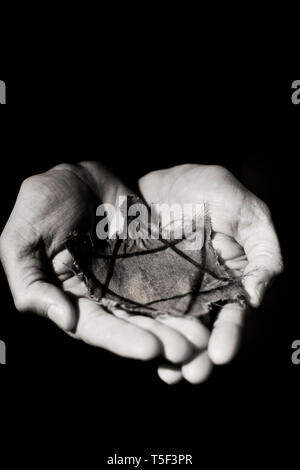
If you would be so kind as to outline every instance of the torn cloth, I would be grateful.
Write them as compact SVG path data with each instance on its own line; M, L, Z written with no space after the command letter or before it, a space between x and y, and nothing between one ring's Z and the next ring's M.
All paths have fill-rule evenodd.
M90 234L73 233L67 239L66 246L73 259L73 268L77 274L86 284L88 296L112 312L116 308L120 308L132 313L148 315L152 317L163 314L168 314L176 316L202 316L208 313L214 304L230 302L245 302L245 293L240 280L231 276L228 270L218 255L212 244L212 231L210 217L206 213L204 223L204 237L202 247L196 250L191 250L189 245L190 241L184 237L180 240L144 239L112 239L102 240L91 238Z

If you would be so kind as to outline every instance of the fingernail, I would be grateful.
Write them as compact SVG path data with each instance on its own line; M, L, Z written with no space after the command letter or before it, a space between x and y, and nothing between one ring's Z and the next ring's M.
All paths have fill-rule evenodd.
M50 306L47 313L50 320L51 320L57 324L58 325L61 323L63 314L62 310L57 306L55 305L51 305L53 306Z

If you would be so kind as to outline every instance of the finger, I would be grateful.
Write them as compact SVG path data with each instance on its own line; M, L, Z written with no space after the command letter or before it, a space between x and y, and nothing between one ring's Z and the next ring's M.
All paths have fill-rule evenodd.
M147 330L153 333L161 342L163 346L163 356L169 361L176 364L184 362L190 358L194 352L194 346L182 334L170 327L165 325L154 319L143 316L129 316L127 321Z
M160 321L183 334L195 347L206 347L203 345L207 345L209 332L206 333L206 328L197 331L198 327L196 319L186 319L186 320L165 315L155 319ZM179 382L182 378L181 367L168 363L159 365L158 370L158 376L165 382L171 384ZM132 315L120 309L114 309L114 315L120 318L128 320ZM185 325L188 321L189 325Z
M46 270L47 259L41 249L32 248L25 243L20 235L17 234L1 238L1 258L7 277L16 307L19 311L24 312L30 311L49 318L53 321L61 328L68 331L73 329L76 325L77 317L76 311L69 297L58 287L51 283L48 277Z
M225 234L221 233L215 233L212 239L213 246L217 252L221 255L222 259L226 260L226 261L238 258L242 256L244 252L243 248L231 237Z
M243 212L238 226L238 237L240 242L243 247L248 259L248 264L244 273L244 286L249 296L249 301L253 307L258 307L261 302L267 286L273 277L281 273L283 269L283 264L279 242L267 207L260 201L255 199L251 206L251 210L246 207Z
M73 264L73 259L71 255L67 249L65 249L61 251L53 258L52 263L53 268L58 278L61 282L63 282L74 276L74 271L72 266Z
M179 383L182 379L183 377L182 372L180 367L169 364L161 364L158 368L158 376L159 376L161 380L169 385L173 385Z
M210 334L209 330L196 318L186 318L176 317L169 315L165 315L157 318L158 321L176 330L186 337L198 350L203 350L207 347Z
M213 364L206 350L198 354L192 361L186 364L182 368L182 372L183 376L186 380L192 384L199 384L207 380L211 373L213 369Z
M160 321L182 333L198 350L202 351L207 348L210 332L205 326L201 324L199 320L195 318L184 318L169 316L162 316L157 318ZM183 378L183 374L181 368L175 367L171 364L164 364L159 367L158 372L161 379L168 384L174 384L179 382ZM188 365L184 366L187 371L187 377L191 377L191 380L186 379L192 383L197 383L197 377L205 376L205 361L196 361L192 359L190 368Z
M215 323L211 335L208 346L208 354L214 364L221 365L230 362L234 357L238 351L240 345L243 325L246 314L246 308L236 303L232 303L224 306L220 312L218 318Z
M212 242L213 246L220 256L226 263L227 268L229 268L231 275L235 277L241 277L248 263L247 258L243 249L232 237L221 233L218 233L213 236Z
M82 297L86 297L87 293L87 288L82 278L79 277L74 270L72 264L72 258L67 250L64 250L55 256L52 262L53 267L56 274L58 278L62 283L62 287L65 292L70 292L71 296Z
M106 312L99 306L95 302L84 298L78 300L79 315L79 319L76 331L76 335L86 343L95 346L100 347L123 357L145 360L149 360L161 354L162 348L161 342L152 334L146 330L114 316Z

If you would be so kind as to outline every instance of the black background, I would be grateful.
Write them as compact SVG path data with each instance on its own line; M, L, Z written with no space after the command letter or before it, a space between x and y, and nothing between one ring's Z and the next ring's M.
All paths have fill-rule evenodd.
M261 307L253 312L246 329L244 346L239 356L229 366L217 368L207 383L195 387L185 383L172 387L163 384L156 375L156 363L142 363L123 359L72 340L45 320L32 315L21 315L15 310L5 278L1 271L0 338L7 342L7 367L1 367L0 376L4 407L8 406L11 419L17 425L6 432L15 439L16 428L21 443L20 452L31 462L36 460L34 448L43 448L49 460L57 448L76 458L83 457L88 467L91 458L96 457L98 468L104 467L104 457L115 452L125 455L143 455L154 449L160 453L179 451L192 452L200 466L204 457L220 462L236 460L238 448L242 455L240 463L268 463L282 456L286 465L296 449L297 435L291 425L299 425L298 410L300 367L291 364L292 342L300 338L298 295L298 165L300 142L300 108L291 103L291 79L220 73L217 77L205 76L196 70L166 65L163 61L158 65L124 63L116 67L71 72L64 74L43 69L30 76L23 70L12 75L0 76L7 84L7 106L1 109L1 229L6 222L23 179L61 162L99 159L133 187L138 177L151 170L191 162L221 164L270 206L282 246L286 272L271 287ZM288 447L283 447L283 435L288 439ZM46 438L45 429L52 430Z

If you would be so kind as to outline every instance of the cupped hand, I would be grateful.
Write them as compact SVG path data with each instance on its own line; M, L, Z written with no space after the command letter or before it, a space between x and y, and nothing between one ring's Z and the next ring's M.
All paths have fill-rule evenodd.
M211 165L181 165L174 168L152 172L140 179L139 184L140 190L147 203L162 204L206 203L211 217L214 235L213 244L231 271L233 275L241 277L251 307L258 307L261 303L266 289L274 277L282 272L283 264L278 239L274 228L269 210L265 203L244 187L229 171L222 167ZM174 383L184 378L193 383L199 383L209 376L214 364L220 365L230 362L237 352L240 344L242 329L246 312L244 308L237 304L233 303L223 307L220 311L208 341L208 347L199 351L192 359L179 368L163 363L159 369L159 376L168 383Z
M21 312L31 311L49 318L72 336L92 345L104 348L121 356L145 360L161 355L171 364L180 364L189 360L195 354L195 347L199 350L207 348L208 334L206 329L198 324L191 328L191 323L183 320L165 322L139 316L128 315L120 310L117 317L108 313L98 305L86 297L83 284L72 271L69 255L64 248L64 240L74 229L85 232L90 230L94 225L96 206L101 202L115 203L118 196L126 195L129 191L117 178L96 162L84 162L77 165L62 164L42 174L29 177L22 185L15 206L1 236L0 243L0 254L16 307Z
M72 296L78 312L78 320L74 329L69 334L75 338L80 339L92 345L104 348L124 357L136 358L144 360L161 355L171 364L181 364L192 359L196 351L207 349L209 333L205 327L197 322L192 322L187 319L168 317L157 319L125 312L120 309L114 311L114 315L108 313L99 305L86 297L86 287L84 283L72 270L72 259L70 253L66 250L62 250L52 260L53 268L65 292Z

